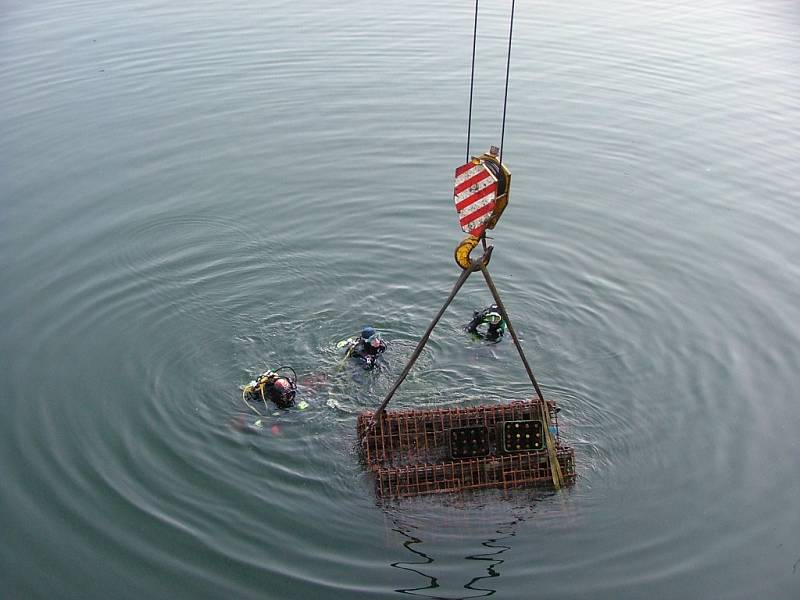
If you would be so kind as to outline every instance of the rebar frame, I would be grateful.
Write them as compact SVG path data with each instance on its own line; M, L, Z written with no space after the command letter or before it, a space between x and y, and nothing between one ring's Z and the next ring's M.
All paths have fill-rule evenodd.
M542 422L541 400L533 399L496 405L382 412L374 422L374 412L368 410L359 415L357 425L363 459L375 476L376 493L380 496L411 496L473 489L526 487L536 485L552 486L549 449L515 451L506 449L502 437L505 425L521 422ZM486 448L479 452L486 455L471 457L456 457L451 445L454 431L470 427L484 427L488 439ZM547 407L555 453L566 484L575 480L574 450L559 442L556 404L548 400Z

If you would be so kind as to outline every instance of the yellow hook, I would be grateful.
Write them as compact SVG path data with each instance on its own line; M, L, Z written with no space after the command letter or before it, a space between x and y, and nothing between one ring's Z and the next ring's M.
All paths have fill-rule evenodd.
M473 235L469 235L461 241L456 248L454 254L455 262L463 269L467 269L471 267L471 262L470 253L479 244L479 238Z

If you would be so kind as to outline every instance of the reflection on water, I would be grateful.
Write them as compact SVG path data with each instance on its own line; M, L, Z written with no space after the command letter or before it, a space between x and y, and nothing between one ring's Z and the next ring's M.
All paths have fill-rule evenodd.
M537 495L530 492L531 491L492 491L482 494L469 493L450 496L445 500L435 499L395 501L383 505L388 527L399 536L403 548L413 555L411 560L400 560L389 563L392 567L409 572L424 580L424 585L395 589L398 593L440 600L462 600L493 595L499 591L498 582L491 583L502 575L501 565L510 557L502 556L514 547L513 542L526 521L533 518L556 519L562 521L569 518L570 510L562 500L545 509L545 515L539 514L542 500L557 498L557 494L548 491ZM453 548L466 548L477 545L484 549L462 556L463 568L456 570L465 581L460 586L469 593L456 591L458 587L450 569L437 563L437 555L441 552L440 560L453 560ZM446 571L445 575L436 575L438 569Z
M464 586L467 589L486 592L473 597L484 596L493 594L496 590L476 587L477 582L490 578L499 577L500 573L496 568L504 562L499 555L511 549L511 546L506 546L501 543L516 536L515 527L517 521L512 521L495 531L501 537L491 538L481 543L483 546L492 551L487 553L473 555L464 557L469 560L487 561L491 564L485 566L487 573L486 575L476 577Z
M485 570L486 574L476 576L462 586L466 589L477 593L460 596L437 596L433 592L425 594L425 590L434 590L441 587L436 577L425 573L423 565L433 563L435 560L414 545L425 543L421 539L412 535L413 529L409 528L404 529L399 525L392 530L406 538L402 546L423 560L417 562L393 562L391 566L418 574L429 581L428 585L422 587L398 589L396 591L405 594L435 599L446 598L450 599L457 598L463 600L496 594L496 589L478 587L478 582L500 576L500 571L496 568L504 562L499 555L511 549L511 546L502 545L502 541L509 540L515 536L515 526L518 521L513 521L495 531L499 535L481 542L490 552L464 556L465 560L479 561L481 565L475 568L480 571ZM466 572L474 570L467 567ZM487 581L479 585L487 585Z
M423 559L418 562L397 562L391 563L391 566L415 573L423 578L428 580L428 585L415 588L396 589L396 591L406 594L415 595L432 598L437 598L437 596L417 593L423 590L435 589L439 587L437 578L424 573L419 565L423 565L432 563L434 559L418 549L414 548L414 545L422 543L422 540L410 534L414 528L397 525L392 529L405 538L403 545L409 552Z

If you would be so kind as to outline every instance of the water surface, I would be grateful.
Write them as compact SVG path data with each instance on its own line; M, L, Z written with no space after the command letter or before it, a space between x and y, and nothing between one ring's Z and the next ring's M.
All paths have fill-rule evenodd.
M495 233L492 271L547 396L561 403L562 437L575 447L580 479L569 491L498 491L379 504L353 450L355 414L379 403L459 273L450 256L460 236L451 202L452 171L465 157L472 5L453 2L133 2L7 2L0 14L0 250L1 386L0 595L10 598L453 598L796 598L800 589L797 366L800 361L800 175L799 11L788 1L517 3L504 157L513 173L511 204ZM461 335L460 326L491 298L477 277L466 285L395 399L394 407L506 401L532 394L511 343L483 347ZM499 143L509 2L481 2L472 151ZM236 389L266 367L289 363L300 373L309 409L268 416L260 435L241 434L231 422L253 419ZM367 322L381 329L391 344L384 367L371 375L343 367L335 344Z

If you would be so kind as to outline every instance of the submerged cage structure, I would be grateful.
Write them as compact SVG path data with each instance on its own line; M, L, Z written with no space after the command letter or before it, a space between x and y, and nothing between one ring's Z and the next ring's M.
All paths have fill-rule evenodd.
M376 494L381 497L399 497L487 488L505 489L535 486L553 486L547 439L552 439L564 484L571 484L575 481L574 449L559 442L557 409L554 401L545 402L550 424L550 436L546 434L542 400L534 399L495 405L381 412L377 420L373 411L365 411L358 416L357 427L362 458L375 477Z

